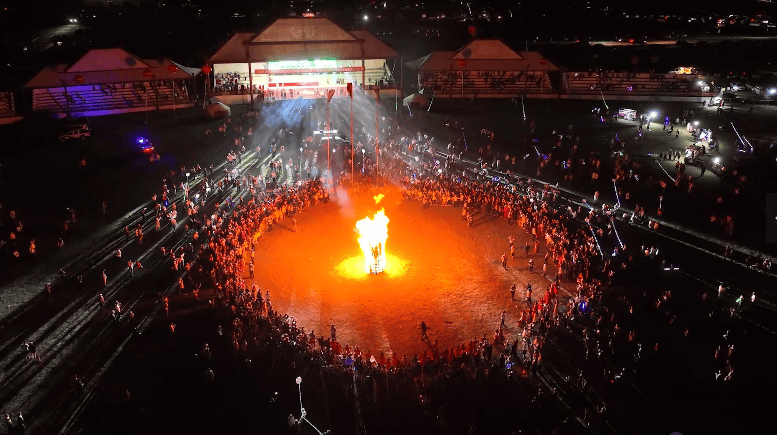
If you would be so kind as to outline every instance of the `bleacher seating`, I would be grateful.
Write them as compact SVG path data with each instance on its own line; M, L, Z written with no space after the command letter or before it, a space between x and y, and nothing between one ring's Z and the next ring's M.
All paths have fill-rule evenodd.
M172 90L169 83L160 87L154 87L147 83L125 83L98 85L86 85L63 88L33 89L33 100L32 107L34 111L59 113L101 110L111 110L146 107L167 106L173 104ZM180 104L188 102L188 95L185 87L179 87L176 103ZM146 94L149 98L146 103Z
M549 77L545 72L522 71L513 72L507 71L494 72L488 71L472 71L464 74L463 93L467 95L483 96L516 95L523 95L545 93L549 93L553 91L552 85ZM422 87L426 89L432 89L442 97L446 94L454 95L461 95L462 91L461 74L457 72L437 71L425 74Z
M17 116L15 108L15 102L14 97L12 92L0 92L0 118L8 118Z
M593 71L589 72L566 72L563 78L566 82L567 91L571 94L597 94L602 93L606 95L659 95L700 94L702 89L695 87L697 75L616 72Z

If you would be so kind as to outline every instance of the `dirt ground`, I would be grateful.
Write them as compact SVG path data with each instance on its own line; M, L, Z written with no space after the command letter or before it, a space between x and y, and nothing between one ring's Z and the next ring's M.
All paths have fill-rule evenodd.
M399 191L382 191L386 196L376 208L371 194L340 192L333 201L297 215L298 233L291 232L291 219L287 218L261 239L256 251L255 268L256 282L263 291L269 290L273 309L297 318L297 324L328 338L330 325L336 325L338 340L343 344L357 345L363 351L411 356L426 351L436 339L440 349L449 348L486 335L490 340L499 323L502 310L507 310L507 325L515 324L525 306L525 284L530 281L535 295L549 287L550 281L542 277L543 245L534 255L535 273L530 274L521 246L532 237L517 225L508 225L506 220L477 213L472 229L461 220L459 208L432 206L425 210L420 202L403 200ZM356 221L376 211L383 206L388 217L387 270L379 275L367 275L354 228ZM503 253L509 253L508 235L516 237L516 260L508 260L508 270L502 268L500 258ZM429 343L421 340L419 326L423 320L428 326ZM515 301L510 301L509 288L513 282L518 286ZM507 329L508 338L520 333L518 328Z

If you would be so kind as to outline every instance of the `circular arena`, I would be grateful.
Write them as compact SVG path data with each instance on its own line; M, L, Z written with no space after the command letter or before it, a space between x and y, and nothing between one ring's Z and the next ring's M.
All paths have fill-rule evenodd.
M405 198L397 188L375 188L367 191L339 190L331 200L296 216L297 233L290 218L282 220L258 242L255 252L255 280L248 278L247 285L256 284L264 292L269 291L273 309L293 317L298 325L317 335L329 336L330 326L335 324L338 341L343 345L358 346L362 352L410 357L431 350L435 344L441 349L450 348L485 335L490 339L500 324L502 311L506 311L507 325L514 325L526 306L523 290L527 284L543 292L551 283L542 273L529 273L527 259L523 249L516 250L515 260L510 259L509 236L516 237L515 245L521 247L532 238L524 229L487 213L474 213L471 228L461 215L461 207L445 206L427 206L416 200ZM386 270L379 274L367 274L355 227L357 221L375 212L376 208L383 208L389 220ZM427 340L421 340L420 322L428 325ZM509 291L512 283L521 289L513 301ZM372 197L379 192L386 196L377 206ZM508 257L508 269L502 267L501 256L506 253ZM530 253L541 266L543 253ZM512 327L505 327L505 335L513 334Z

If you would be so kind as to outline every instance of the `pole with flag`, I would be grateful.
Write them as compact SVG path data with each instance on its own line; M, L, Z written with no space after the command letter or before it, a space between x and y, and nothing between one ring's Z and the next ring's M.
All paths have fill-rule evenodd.
M333 89L328 90L326 95L327 99L327 125L326 129L327 145L327 171L331 174L331 170L330 155L331 147L330 143L331 133L330 122L329 107L331 100L335 93Z
M351 144L351 155L352 185L355 179L354 164L354 153L353 122L353 83L347 83L347 91L349 95L350 99L351 112L350 115L350 136L349 136Z

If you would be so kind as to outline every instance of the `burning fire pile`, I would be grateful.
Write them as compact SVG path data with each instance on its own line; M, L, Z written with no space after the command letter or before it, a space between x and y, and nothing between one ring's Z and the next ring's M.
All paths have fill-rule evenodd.
M389 220L385 213L385 209L382 209L375 214L373 218L366 217L356 223L356 230L359 235L358 241L363 252L365 263L365 269L368 274L377 274L383 272L386 268L386 251L385 246L388 234L387 227ZM380 194L374 197L375 203L378 204L383 199L384 195Z

